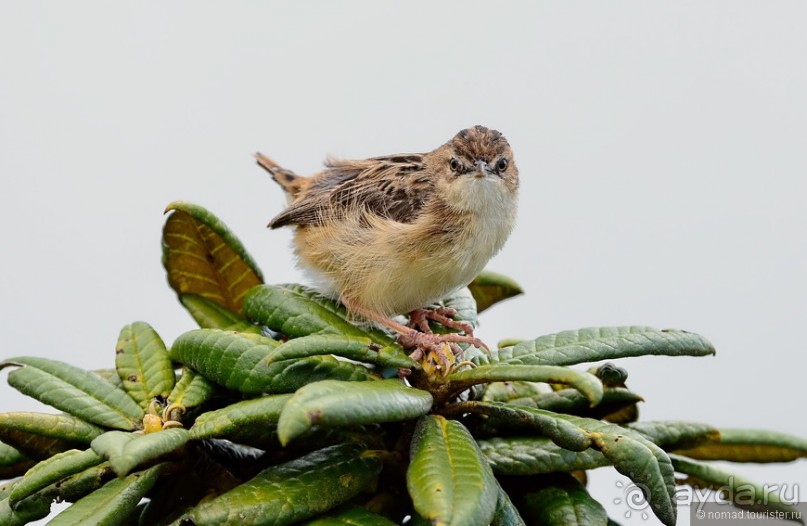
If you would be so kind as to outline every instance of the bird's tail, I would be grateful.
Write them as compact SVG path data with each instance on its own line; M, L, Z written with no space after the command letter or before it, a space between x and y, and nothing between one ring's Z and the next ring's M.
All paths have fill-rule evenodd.
M299 176L293 172L277 165L274 161L260 153L256 153L255 156L258 164L268 172L278 184L280 184L289 195L293 197L300 191L304 177Z

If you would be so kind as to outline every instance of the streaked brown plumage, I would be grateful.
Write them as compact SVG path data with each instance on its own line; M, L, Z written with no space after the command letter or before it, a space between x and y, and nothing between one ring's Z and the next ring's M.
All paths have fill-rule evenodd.
M512 228L516 213L518 173L509 144L499 132L479 125L462 131L434 151L423 154L399 154L354 161L328 160L325 170L308 178L298 176L258 153L258 161L289 194L290 205L270 222L269 227L295 226L295 246L301 267L311 274L320 288L345 304L349 311L392 328L426 346L442 341L479 341L457 335L427 339L388 318L425 307L468 284L503 245Z

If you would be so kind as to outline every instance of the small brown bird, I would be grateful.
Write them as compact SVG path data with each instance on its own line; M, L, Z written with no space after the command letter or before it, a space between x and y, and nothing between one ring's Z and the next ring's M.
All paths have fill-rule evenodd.
M426 306L469 284L503 245L513 228L517 203L518 173L510 146L500 132L481 126L465 129L431 153L390 155L362 160L327 160L325 170L307 178L282 168L260 153L256 159L288 193L291 204L268 224L272 228L295 225L294 243L301 267L310 273L322 292L340 300L350 312L395 330L406 347L417 347L417 358L426 350L436 350L445 342L465 342L480 346L469 325L450 319L455 313L448 309L424 310ZM463 330L465 334L431 335L427 319ZM392 315L411 313L409 326L394 321Z

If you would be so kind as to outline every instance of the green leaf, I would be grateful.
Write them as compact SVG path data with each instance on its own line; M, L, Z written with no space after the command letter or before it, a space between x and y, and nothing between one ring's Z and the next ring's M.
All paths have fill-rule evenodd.
M598 327L562 332L541 337L499 350L498 359L499 363L533 365L551 365L564 366L587 362L648 355L683 356L703 356L715 353L714 348L707 340L696 334L678 330L658 330L648 327Z
M350 323L337 312L307 297L296 289L271 285L263 285L250 291L244 301L244 311L249 318L291 338L296 338L313 334L340 334L349 336L369 338L384 347L396 344L391 337L377 331L366 331Z
M566 472L591 469L611 465L610 461L603 456L599 451L589 449L584 451L576 452L563 448L553 443L550 439L543 437L510 437L508 438L495 438L478 440L478 445L490 464L495 473L503 475L530 475L545 474L559 471Z
M265 360L267 365L274 362L311 356L332 354L359 361L391 367L409 368L416 367L416 363L398 348L391 346L384 348L392 351L383 355L378 346L370 338L331 334L324 335L309 335L287 341L272 351Z
M381 462L375 455L362 454L363 448L354 444L341 444L319 450L292 461L265 469L249 481L193 509L184 516L198 526L236 524L247 526L256 525L285 525L318 515L351 499L368 486L381 471Z
M395 523L384 517L376 514L364 508L356 506L335 515L320 518L304 523L307 526L395 526Z
M599 419L621 409L642 401L642 397L625 388L618 387L604 388L602 401L592 408L588 399L578 391L573 389L563 389L555 391L543 392L539 394L520 398L511 399L509 403L513 405L521 405L561 413L571 414Z
M9 479L21 475L27 471L36 461L30 458L13 446L0 442L0 480L5 479Z
M143 410L147 409L151 401L158 396L167 397L174 386L175 374L168 353L162 340L153 328L145 322L136 322L121 329L116 349L116 368L124 389L140 406Z
M165 468L160 464L147 470L133 473L127 477L110 481L101 488L82 498L58 515L50 522L48 526L80 526L90 524L99 526L120 524L134 511L140 501L151 488Z
M12 365L25 365L8 374L8 383L23 393L44 403L93 423L107 427L128 430L133 429L143 416L143 410L127 394L91 372L58 361L32 357L18 357L0 364L0 369Z
M485 270L476 277L468 287L473 296L476 301L477 307L477 312L480 313L497 303L512 297L522 294L523 290L516 282L509 278L493 272Z
M28 412L0 413L0 439L33 458L38 459L46 458L63 451L87 445L96 437L103 433L103 429L72 416Z
M490 526L527 526L522 518L518 510L513 504L508 494L497 482L498 490L498 495L495 512L492 520Z
M542 488L529 492L524 496L522 509L532 524L541 525L584 526L606 526L608 521L606 512L602 505L591 496L582 484L570 475L564 474L547 478Z
M365 367L345 362L340 362L329 356L320 356L269 363L267 359L279 344L271 339L255 335L228 332L212 329L200 329L185 333L176 340L170 351L171 359L188 365L210 379L228 388L250 395L291 392L308 383L325 379L337 379L353 381L371 380L378 377Z
M238 239L223 222L202 207L185 202L172 202L165 210L174 212L167 218L163 231L163 264L167 272L169 284L179 296L189 293L201 296L237 314L243 314L243 300L248 290L264 281L257 265Z
M427 413L431 409L433 398L429 392L409 387L399 379L389 379L375 382L356 383L333 381L323 381L310 384L298 390L283 408L278 424L278 432L281 444L286 445L289 441L305 432L314 425L333 426L343 426L398 421L412 419Z
M261 334L261 328L253 324L244 317L222 306L215 302L197 294L187 293L179 295L179 299L182 304L188 311L200 327Z
M169 402L179 404L186 408L191 408L201 405L208 400L214 393L215 389L215 385L204 377L188 367L183 367L181 375L168 397Z
M272 395L235 403L221 409L204 413L197 417L194 424L189 430L190 439L198 439L215 437L220 438L231 438L239 433L243 427L263 427L277 423L283 408L292 395L288 394Z
M116 369L93 369L92 372L121 390L123 390L123 383L119 376Z
M9 500L5 499L0 500L0 523L4 526L20 526L46 517L50 512L51 500L49 497L41 495L34 495L18 503L13 509Z
M473 438L461 423L446 419L438 415L428 415L419 420L412 440L411 459L407 472L407 487L416 511L432 524L461 526L488 525L494 517L498 496L498 486L488 464L482 455Z
M736 506L742 508L752 508L756 510L771 510L784 512L790 514L799 514L798 510L790 504L782 501L770 487L766 487L737 475L706 463L692 460L682 456L672 454L670 457L675 471L689 476L681 482L696 488L709 488L719 492Z
M628 424L626 427L641 434L666 451L674 450L706 442L713 442L719 439L721 433L715 428L706 424L678 421L647 421Z
M124 477L136 467L148 461L154 460L183 446L189 439L189 434L187 430L180 428L172 428L142 435L117 431L110 431L93 440L91 447L101 457L109 459L110 465L116 474L120 477Z
M101 463L101 459L91 450L82 451L76 450L68 450L41 462L28 471L25 475L15 486L9 495L9 499L12 505L28 497L34 493L69 476Z
M499 381L522 381L556 383L570 385L585 395L593 406L599 403L603 395L603 387L601 381L592 374L563 367L549 366L509 365L493 364L495 365L483 365L451 374L447 377L452 389L460 391L479 383Z
M690 448L685 445L676 445L677 453L693 458L704 460L723 460L735 462L753 462L757 463L786 462L807 457L807 439L777 432L763 430L741 429L720 429L718 441L703 444Z
M512 400L540 395L544 393L547 386L541 383L517 381L508 381L504 382L491 382L485 385L485 390L482 399L483 401L498 402L508 402ZM572 389L571 391L579 395L578 391ZM585 401L585 406L589 405L588 401Z

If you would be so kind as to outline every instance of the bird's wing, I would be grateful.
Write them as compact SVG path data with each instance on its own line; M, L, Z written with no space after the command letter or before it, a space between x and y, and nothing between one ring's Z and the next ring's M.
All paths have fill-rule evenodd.
M338 219L357 211L362 211L403 223L413 222L433 194L433 181L424 170L422 154L412 154L381 157L358 161L329 161L324 172L312 178L299 197L285 210L271 221L270 227L275 228L290 224L305 225L320 225L329 220Z

